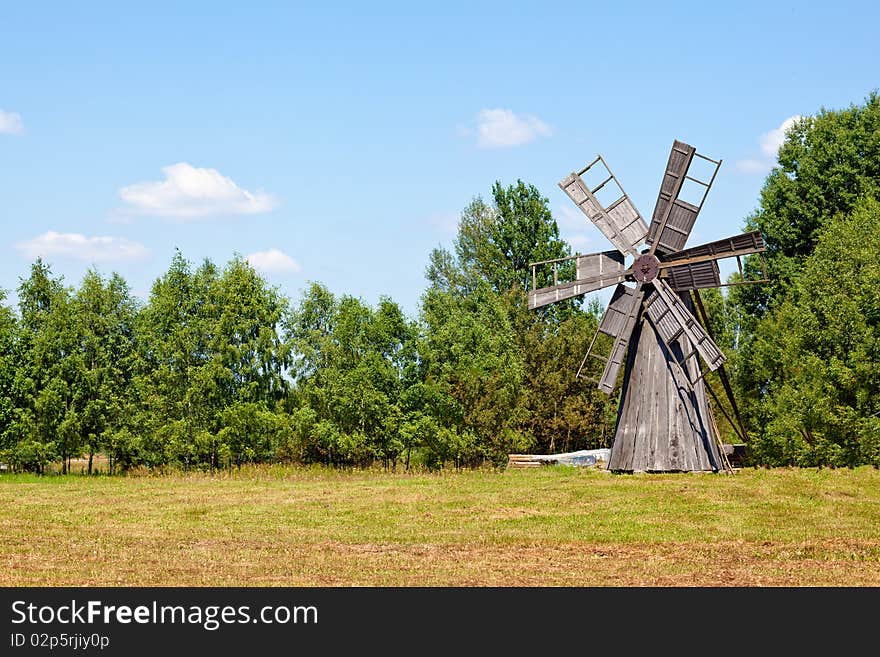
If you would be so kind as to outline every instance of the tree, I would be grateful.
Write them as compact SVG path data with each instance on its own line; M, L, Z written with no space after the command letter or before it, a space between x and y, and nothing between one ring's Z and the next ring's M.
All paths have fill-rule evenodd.
M313 283L297 307L291 313L287 323L289 344L294 356L291 373L295 386L292 414L295 418L304 447L301 452L307 460L322 460L329 463L364 463L377 459L393 468L407 444L401 434L403 418L401 399L407 387L416 381L415 325L405 318L397 304L387 298L382 298L377 308L373 309L358 299L348 296L337 299L323 286Z
M70 459L80 453L81 445L74 399L75 387L82 365L78 352L71 302L71 290L64 286L62 277L53 277L50 267L38 258L32 266L30 276L22 281L18 289L21 329L15 350L18 365L13 386L17 409L11 429L17 446L12 459L25 467L43 471L46 465L57 457L61 457L63 473L68 471Z
M288 348L279 332L288 302L242 258L236 255L221 272L209 259L194 270L178 251L166 273L154 283L149 302L139 316L140 371L138 384L147 436L144 447L148 460L161 461L168 458L181 461L185 466L205 464L217 468L225 458L237 463L270 458L265 446L276 429L261 414L276 411L287 395ZM248 425L256 432L245 435L238 429Z
M805 118L792 125L778 153L778 164L768 176L761 193L759 207L747 222L748 227L762 231L767 247L766 259L769 284L732 287L724 305L734 349L730 353L734 384L742 413L751 433L765 437L774 418L789 417L780 405L779 376L790 381L792 360L774 347L774 343L789 343L801 330L792 314L804 304L796 296L821 236L841 219L852 214L857 204L880 194L880 97L874 92L863 103L841 110L821 110L814 116ZM749 257L745 263L746 276L751 277L759 273L757 257ZM788 460L764 448L753 450L755 454L770 461ZM801 388L787 388L794 393L815 397ZM843 261L834 268L849 266L847 255L840 253ZM783 432L777 422L772 432L778 437ZM771 398L777 401L777 411L771 411ZM794 354L801 348L791 344Z
M792 293L761 320L747 356L755 365L752 374L755 386L762 392L757 410L763 429L752 447L758 461L772 465L817 465L852 466L867 462L880 467L880 286L880 263L875 255L880 251L880 236L876 229L880 216L880 202L868 197L857 203L852 213L827 223L818 235L816 249L806 261L802 272L793 282Z
M139 350L138 371L136 383L140 404L140 430L143 436L143 458L147 464L161 464L169 458L180 458L186 466L192 458L186 446L192 443L196 427L193 421L193 410L188 397L195 368L203 363L207 347L202 325L203 314L207 300L196 292L196 281L188 261L177 250L167 272L153 283L148 302L139 314L136 326L136 342ZM216 275L216 268L207 261L201 269L202 292Z
M78 378L75 383L73 405L78 414L79 425L76 429L83 440L89 456L88 473L92 474L94 453L104 448L108 449L112 467L115 451L110 436L129 425L128 415L132 407L132 381L135 369L134 327L137 307L130 294L127 283L116 273L106 280L96 271L90 268L72 299L72 309L77 339Z
M581 299L574 299L533 311L527 309L526 290L532 287L531 262L565 258L571 249L562 241L546 200L533 186L520 181L505 188L497 181L492 188L493 206L487 206L479 197L464 209L452 253L442 248L432 251L426 275L431 285L423 300L424 346L420 352L426 368L426 386L433 386L425 397L446 414L432 416L440 429L454 427L459 436L468 431L491 458L500 461L510 449L554 451L606 445L613 427L614 401L575 376L590 336L595 330L599 309L594 306L584 313ZM553 267L537 268L534 282L539 286L553 285ZM574 263L570 260L557 265L559 280L574 279ZM445 396L453 403L436 403ZM449 439L438 444L457 444Z
M493 205L489 206L478 196L462 212L454 248L454 256L442 247L432 251L426 275L433 288L469 291L479 282L485 282L496 292L506 292L511 289L528 290L531 286L531 262L560 258L570 255L570 249L559 237L558 227L549 209L549 202L534 186L518 180L516 184L504 188L499 181L492 186ZM539 285L552 285L552 275L549 270L541 270ZM574 274L573 265L569 264L559 272L563 276Z
M525 412L522 427L524 432L534 437L536 450L551 453L607 447L613 437L616 418L616 399L602 393L587 378L575 378L581 366L589 338L596 330L601 310L597 303L591 303L586 312L574 314L561 322L553 323L533 314L519 313L516 331L524 361L524 390L521 405ZM600 334L599 338L606 349L610 349L606 336ZM584 363L585 374L589 372L592 363Z
M18 330L18 322L13 310L5 304L6 294L5 290L0 290L0 461L6 462L12 460L10 457L17 442L13 431L16 409L14 396L14 386L16 370L18 365L16 357L16 342Z
M778 163L769 174L760 195L759 207L747 221L748 228L760 230L766 242L769 285L749 286L735 292L738 302L745 304L748 313L759 317L773 302L785 298L788 284L795 276L803 261L813 250L823 227L836 216L849 214L860 198L879 194L880 187L880 97L875 91L867 97L864 103L841 110L822 109L814 116L802 118L791 127L778 153ZM756 260L751 258L749 270L755 270Z
M457 436L473 435L483 448L482 453L467 446L469 459L484 455L499 463L509 451L527 449L529 441L516 430L521 417L519 404L523 378L523 360L510 320L508 309L501 296L484 283L468 294L432 288L423 295L421 315L424 329L419 348L424 381L431 395L440 397L442 401L433 405L445 414L434 417L439 427L454 431Z

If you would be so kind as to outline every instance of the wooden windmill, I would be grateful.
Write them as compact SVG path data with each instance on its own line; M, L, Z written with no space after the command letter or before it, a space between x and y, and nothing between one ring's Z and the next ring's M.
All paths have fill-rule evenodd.
M620 369L624 364L618 419L607 468L616 471L716 471L728 466L708 402L707 389L718 403L718 399L705 380L700 360L709 371L718 371L738 423L717 403L741 438L745 436L723 365L726 357L694 315L695 307L707 322L698 289L722 287L718 260L735 257L742 273L741 256L765 251L762 236L757 230L687 249L683 248L722 162L698 154L693 146L674 140L649 228L600 155L583 170L570 174L558 184L614 246L615 250L531 264L533 283L528 302L531 310L617 284L577 375L588 376L591 358L606 362L597 382L599 389L610 395L616 386ZM612 336L613 343L607 358L593 352L599 332ZM538 267L553 267L553 286L536 289ZM575 260L575 281L559 282L559 265L567 260ZM702 158L708 181L689 175L694 158ZM686 182L703 192L689 201L681 197ZM604 205L596 195L605 187L602 197L617 199ZM587 174L600 183L592 188L584 181ZM765 282L766 276L758 280L743 280L739 283Z

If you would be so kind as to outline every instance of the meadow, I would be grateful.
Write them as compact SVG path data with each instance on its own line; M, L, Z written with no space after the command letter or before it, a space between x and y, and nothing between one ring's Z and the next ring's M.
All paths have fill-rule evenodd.
M264 466L225 472L129 476L68 476L0 475L0 586L18 586L800 586L880 586L880 471L870 467L851 469L742 469L733 474L614 475L603 471L559 466L525 470L400 473Z

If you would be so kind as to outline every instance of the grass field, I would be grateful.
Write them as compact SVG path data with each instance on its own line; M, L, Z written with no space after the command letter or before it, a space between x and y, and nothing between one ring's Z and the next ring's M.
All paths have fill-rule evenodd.
M852 470L742 470L731 476L698 474L618 476L595 470L557 467L527 470L400 474L258 467L214 476L204 474L126 477L1 475L0 485L0 586L88 585L287 586L608 586L880 586L880 471L868 468Z

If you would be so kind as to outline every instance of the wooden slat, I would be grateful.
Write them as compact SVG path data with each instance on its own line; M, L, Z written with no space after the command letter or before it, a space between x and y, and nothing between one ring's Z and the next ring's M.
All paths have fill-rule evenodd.
M668 255L664 258L665 262L703 256L714 256L718 259L751 254L765 251L765 243L759 230L739 234L720 240L678 251Z
M671 253L681 250L684 246L692 229L699 211L697 207L680 199L672 201L672 207L666 224L659 240L658 249L661 253Z
M675 140L670 153L654 210L649 230L646 239L646 244L653 245L657 242L656 249L662 254L681 249L670 249L663 246L665 242L675 240L666 233L675 233L665 228L665 224L670 221L667 217L671 215L673 210L670 206L677 198L686 174L695 153L696 149L688 144ZM693 219L689 225L693 226Z
M660 298L669 310L668 314L677 325L674 334L680 329L703 359L709 369L714 371L727 359L715 343L708 335L677 294L661 279L655 279L654 287ZM658 323L658 330L662 331ZM686 359L688 354L684 354ZM650 314L650 305L648 310Z
M617 335L602 376L598 385L599 389L610 395L614 388L620 368L624 360L631 335L635 326L637 317L640 311L643 293L642 288L642 283L638 283L635 289L629 297L629 302L625 317L623 321L623 325Z
M671 267L667 270L669 277L669 283L673 290L678 291L692 290L719 287L721 283L719 267L716 260L697 263L692 263Z
M629 198L624 193L605 209L578 173L573 172L557 184L621 253L637 254L637 246L643 243L648 230L647 225Z
M617 337L621 332L624 326L632 301L634 289L620 283L615 289L608 306L600 322L598 330L613 337Z
M664 342L669 346L683 334L683 329L673 313L672 309L656 289L648 294L645 300L645 310L653 323Z
M529 291L528 296L528 305L529 309L539 308L562 300L571 298L607 287L614 284L623 282L630 270L623 270L623 255L616 251L577 257L578 271L590 269L597 269L598 273L578 278L574 281L567 282L556 285ZM590 260L596 256L606 256L597 261Z
M624 260L624 255L617 251L607 251L605 252L584 255L576 257L576 278L581 279L598 276L604 276L608 274L617 275L625 269Z
M670 367L668 351L650 322L639 322L633 334L627 359L618 422L608 464L609 469L615 471L718 471L720 462L716 437L711 424L705 390L696 359L687 362L683 371L674 366ZM686 378L697 381L690 393Z

